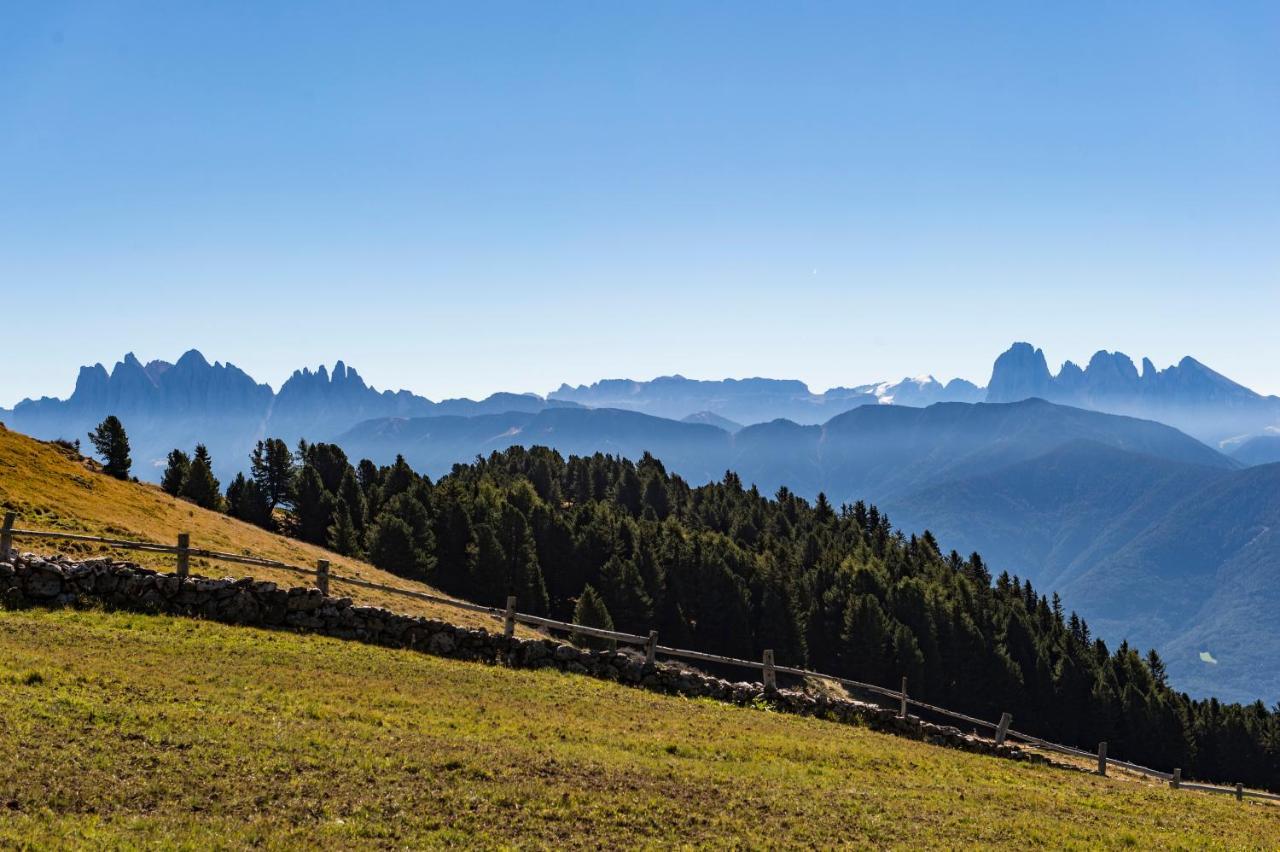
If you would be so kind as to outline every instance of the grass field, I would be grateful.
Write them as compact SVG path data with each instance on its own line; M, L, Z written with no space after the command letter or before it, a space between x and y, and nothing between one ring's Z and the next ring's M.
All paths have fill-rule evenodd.
M789 844L911 848L983 845L1013 848L1274 848L1280 840L1280 808L965 754L841 725L703 701L666 697L587 678L547 671L518 671L329 639L172 618L119 613L30 610L0 613L0 846L134 846L403 847L459 843L581 847L687 844L767 846Z
M394 576L365 562L345 558L313 546L275 534L169 496L154 485L120 481L104 475L65 449L0 428L0 508L19 512L19 528L81 533L120 539L175 544L179 533L190 532L193 547L266 558L310 568L321 558L331 560L333 574L352 576L395 587L432 592L430 587ZM364 604L386 606L405 613L425 615L465 625L493 628L493 618L379 591L363 589L335 582L332 591ZM136 551L118 551L85 543L18 538L14 547L42 553L60 552L77 557L106 554L168 571L175 570L173 557ZM192 559L191 572L213 577L252 576L276 582L285 587L309 584L310 578L292 572Z

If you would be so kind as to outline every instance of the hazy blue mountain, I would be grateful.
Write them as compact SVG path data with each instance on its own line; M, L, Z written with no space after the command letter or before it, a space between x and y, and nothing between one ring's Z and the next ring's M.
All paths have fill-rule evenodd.
M717 427L731 433L735 433L743 428L742 424L708 411L700 411L680 419L684 423L700 423Z
M556 408L549 407L535 413L520 412L464 417L385 418L367 421L336 437L336 441L352 458L369 458L387 464L400 454L416 468L438 478L455 464L514 445L552 447L567 455L601 452L637 459L648 450L670 468L687 474L690 479L701 482L720 477L731 454L732 436L723 429L700 423L686 423L618 409Z
M1248 438L1226 449L1229 456L1244 465L1251 466L1280 462L1280 434L1273 434L1269 433Z
M713 414L737 423L754 424L786 419L804 425L820 424L838 414L859 406L888 404L909 405L927 405L943 401L977 402L982 398L982 389L962 379L956 379L944 385L929 376L896 382L833 388L821 394L811 392L807 385L800 381L757 378L708 381L688 379L677 375L660 377L651 381L607 380L575 387L565 385L548 395L548 399L570 401L590 407L632 410L670 419L682 419L701 413Z
M1212 445L1244 435L1258 434L1280 423L1280 397L1263 396L1219 374L1193 358L1185 356L1178 364L1159 371L1149 359L1143 359L1141 373L1129 357L1121 352L1096 352L1084 369L1067 360L1056 376L1050 372L1043 352L1027 343L1016 343L996 359L985 397L988 402L1007 402L1036 397L1072 406L1155 420L1172 425Z
M1280 464L1242 470L1150 455L1079 441L1040 456L977 475L929 484L885 505L894 521L911 529L927 527L948 547L980 551L991 567L1028 577L1042 589L1058 589L1067 605L1084 613L1097 633L1160 650L1178 687L1197 694L1244 701L1280 698L1280 635L1276 631L1280 597ZM1204 662L1202 652L1218 662Z
M156 360L143 365L131 352L109 371L101 364L81 368L72 396L66 399L24 400L3 416L7 425L35 437L81 439L105 416L113 413L123 420L131 440L135 476L158 480L166 454L175 446L190 451L196 442L206 443L214 458L216 474L225 481L244 467L253 443L265 436L283 437L291 443L300 438L326 440L369 418L423 416L431 414L475 415L509 411L537 411L549 406L564 407L572 403L549 403L534 395L497 394L479 402L464 399L435 402L405 391L379 391L367 385L355 370L338 361L331 374L326 368L296 371L277 393L233 365L208 362L200 352L191 349L173 364Z
M1181 689L1231 700L1264 699L1271 703L1280 698L1280 554L1280 464L1253 467L1208 482L1200 488L1173 497L1169 509L1122 545L1096 548L1082 555L1061 579L1063 594L1090 617L1100 630L1114 636L1129 634L1162 650ZM1118 536L1108 545L1119 545Z
M825 478L822 487L837 501L869 495L885 503L927 484L976 475L1042 455L1066 444L1084 441L1183 462L1221 468L1235 467L1225 456L1164 424L1051 404L1038 399L1006 404L941 403L922 410L893 406L853 410L825 424L820 450Z
M884 405L859 407L818 426L779 420L748 426L733 434L709 424L681 422L617 409L549 409L519 416L513 413L487 418L384 418L367 421L336 438L349 454L387 464L398 454L435 475L455 463L514 444L551 446L565 453L607 452L636 458L646 450L662 459L668 468L697 483L718 478L731 469L770 493L783 485L808 498L824 490L834 502L867 499L882 503L927 484L980 473L1032 458L1074 441L1087 440L1106 446L1212 468L1231 469L1236 465L1220 453L1163 424L1054 405L1040 399L1008 404L942 403L923 409Z

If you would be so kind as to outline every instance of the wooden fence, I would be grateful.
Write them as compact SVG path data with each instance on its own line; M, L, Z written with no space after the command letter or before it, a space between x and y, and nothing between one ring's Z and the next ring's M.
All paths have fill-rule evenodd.
M7 559L14 537L75 541L175 556L177 577L189 576L190 557L275 569L314 577L317 589L328 595L331 581L379 591L486 615L502 621L505 635L512 637L516 623L643 647L647 661L652 664L658 655L759 671L765 688L775 688L777 674L830 681L896 705L900 716L906 716L910 707L953 720L992 730L995 743L1015 741L1064 755L1097 761L1097 772L1105 776L1110 766L1165 781L1171 788L1234 795L1239 801L1247 797L1280 802L1280 795L1244 789L1242 784L1228 787L1182 782L1180 769L1164 772L1107 756L1107 742L1099 743L1096 753L1048 741L1010 728L1012 716L1007 712L995 723L913 699L908 694L905 676L897 690L815 671L775 664L773 650L764 650L760 662L659 645L657 630L640 635L570 623L516 611L516 597L508 597L505 608L490 607L436 595L333 574L328 560L318 560L315 569L272 560L191 547L189 534L179 534L176 546L61 532L15 528L16 512L7 512L0 530L0 560Z

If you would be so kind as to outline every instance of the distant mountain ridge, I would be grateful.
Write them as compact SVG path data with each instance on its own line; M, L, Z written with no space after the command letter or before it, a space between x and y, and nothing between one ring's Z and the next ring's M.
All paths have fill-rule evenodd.
M1259 394L1219 374L1190 356L1161 371L1148 358L1143 358L1141 373L1125 353L1100 351L1094 354L1085 369L1067 360L1056 375L1050 372L1043 351L1020 341L996 359L986 391L986 402L1006 402L1035 397L1075 407L1136 416L1168 423L1207 442L1215 444L1244 435L1258 434L1280 423L1280 398Z
M683 419L699 413L713 414L731 421L747 425L785 418L801 425L815 425L853 408L866 405L889 404L924 406L939 402L976 402L982 400L982 390L966 380L956 378L944 385L931 376L850 387L837 387L816 395L801 381L763 378L696 380L674 375L643 381L612 379L574 387L564 384L548 395L547 399L571 402L590 407L632 410L670 419Z
M941 402L1008 402L1039 398L1075 407L1150 419L1172 425L1211 444L1240 449L1237 458L1249 464L1275 459L1274 440L1243 446L1251 436L1271 436L1280 426L1280 399L1258 395L1189 357L1162 371L1143 358L1141 373L1123 353L1097 352L1083 370L1068 360L1056 375L1050 372L1042 350L1017 342L996 360L986 389L959 378L943 384L930 376L837 388L815 394L801 381L758 378L707 381L667 375L650 381L608 380L572 387L564 384L544 398L532 393L498 393L479 401L458 399L435 402L408 391L376 390L347 364L295 371L276 393L231 363L210 362L194 349L172 363L156 360L144 364L130 352L109 371L100 364L81 368L70 398L25 400L0 416L13 427L41 438L78 438L108 413L123 417L134 439L140 477L158 477L157 463L169 449L203 439L211 448L220 475L236 471L253 442L266 435L324 441L364 421L387 417L474 416L515 411L532 413L551 407L578 406L627 410L662 418L712 424L730 431L783 419L802 426L821 425L846 412L865 407L926 407Z
M101 364L81 368L72 395L65 400L46 397L21 402L3 416L11 427L36 437L80 439L108 413L124 420L133 448L135 471L141 478L158 479L160 462L174 446L189 450L197 441L207 444L213 455L216 473L224 478L243 468L253 444L264 436L316 440L329 438L363 420L386 417L467 416L509 411L537 411L543 408L573 406L564 402L549 402L533 394L495 394L483 400L454 399L435 402L407 391L379 391L367 384L355 370L338 361L331 372L326 368L296 370L277 393L230 363L209 362L198 350L189 350L174 363L156 360L144 364L130 352L109 371Z

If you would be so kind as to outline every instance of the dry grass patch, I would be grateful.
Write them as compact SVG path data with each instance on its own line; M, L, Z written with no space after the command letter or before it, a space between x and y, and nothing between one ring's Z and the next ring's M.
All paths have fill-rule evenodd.
M95 471L96 465L59 446L0 428L0 508L19 512L18 527L76 533L173 545L181 532L190 532L193 547L264 558L311 568L320 559L330 559L332 572L399 588L440 594L428 586L395 576L362 561L343 557L318 547L283 537L168 495L152 484L119 481ZM397 595L334 582L332 590L363 604L384 606L406 614L425 615L458 624L493 629L497 622L486 616ZM88 543L19 538L14 546L41 553L60 552L79 559L104 554L167 571L175 570L173 557L138 551L121 551ZM193 558L190 571L212 577L250 576L279 583L283 587L309 584L307 576L275 569L228 564Z

